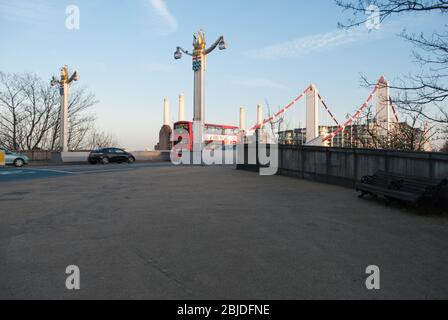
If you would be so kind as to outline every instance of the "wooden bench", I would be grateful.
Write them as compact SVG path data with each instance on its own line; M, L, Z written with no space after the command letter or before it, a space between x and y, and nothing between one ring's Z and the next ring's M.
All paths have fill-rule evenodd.
M405 202L416 203L425 200L431 200L438 196L441 190L447 183L447 179L434 179L411 176L407 176L390 173L386 173L385 171L378 171L372 176L366 176L361 179L361 182L357 183L355 187L356 191L361 192L360 196L361 198L369 194L376 197L380 195L383 196L389 200L400 200Z

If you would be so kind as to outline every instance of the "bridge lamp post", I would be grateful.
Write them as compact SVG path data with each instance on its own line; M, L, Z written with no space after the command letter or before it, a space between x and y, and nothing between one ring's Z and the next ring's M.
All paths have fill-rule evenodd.
M204 117L204 75L206 68L206 56L216 49L223 50L227 49L227 45L222 35L214 42L212 46L206 49L206 43L205 34L202 30L194 34L193 49L193 54L180 47L177 47L173 57L177 60L181 59L183 54L191 56L193 61L194 81L194 106L193 129L194 137L193 145L195 151L202 151L203 141Z
M68 105L69 89L72 82L79 80L79 75L76 70L69 78L68 66L66 65L61 68L61 77L59 81L54 75L50 83L52 87L58 85L60 90L60 150L63 152L68 152Z

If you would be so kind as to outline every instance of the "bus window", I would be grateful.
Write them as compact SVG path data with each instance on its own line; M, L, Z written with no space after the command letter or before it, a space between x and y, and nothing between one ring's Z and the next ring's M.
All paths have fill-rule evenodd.
M175 124L174 128L175 130L179 130L182 129L187 131L188 133L189 131L189 124L185 124L187 123L183 124Z
M227 128L229 129L225 129L225 135L238 135L239 131L239 129L235 128Z
M218 135L222 134L222 129L221 127L213 126L206 126L205 129L205 133L208 134L220 134Z

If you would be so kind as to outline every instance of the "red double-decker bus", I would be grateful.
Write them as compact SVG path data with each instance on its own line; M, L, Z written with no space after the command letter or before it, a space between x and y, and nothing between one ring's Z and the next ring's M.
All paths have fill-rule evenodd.
M239 127L233 126L209 124L205 124L204 129L204 143L206 148L212 145L215 147L218 146L235 146L240 140ZM173 142L173 149L177 151L188 150L193 152L193 122L182 121L174 123Z

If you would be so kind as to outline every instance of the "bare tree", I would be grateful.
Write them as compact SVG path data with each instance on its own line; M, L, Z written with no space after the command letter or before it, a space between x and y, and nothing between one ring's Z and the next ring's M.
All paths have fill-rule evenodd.
M354 125L356 131L353 135L354 143L354 147L371 148L388 149L408 151L426 151L431 144L438 139L437 134L441 132L437 123L430 123L423 121L421 114L410 112L407 113L407 118L402 122L392 122L387 130L380 130L385 128L386 124L377 120L377 113L373 111L372 105L369 105L362 113L359 119L365 120L364 124L359 120ZM387 132L386 136L380 133L380 132Z
M87 149L92 150L106 147L110 147L112 146L117 147L118 143L116 139L113 135L100 131L96 129L93 129L90 133L87 141L86 148Z
M442 132L442 137L438 140L441 141L441 146L438 151L441 152L448 153L448 129L447 129Z
M83 145L95 121L95 117L93 115L84 113L90 108L98 102L94 95L86 92L87 91L83 88L77 90L75 89L70 95L68 106L69 134L68 140L69 144L69 149L73 150L80 149Z
M349 18L346 23L339 22L339 26L345 28L349 28L362 25L367 22L369 18L365 14L367 8L372 5L377 6L381 14L379 17L381 22L391 17L392 16L404 13L415 13L432 11L436 11L444 13L448 13L448 1L444 0L335 0L336 4L344 10L353 13L353 18Z
M448 138L445 143L441 149L440 148L440 152L448 153Z
M26 98L24 104L24 122L22 127L24 134L20 149L25 150L34 150L45 144L47 134L54 120L55 112L59 107L59 102L58 93L53 90L34 74L25 74L21 76L21 83L22 89Z
M421 125L420 115L413 113L411 113L408 120L402 123L397 127L393 129L389 137L389 148L396 150L415 151L432 151L432 144L436 139L438 130L435 124Z
M265 102L267 107L268 115L268 119L270 119L269 124L269 132L268 134L271 138L273 143L277 143L278 141L278 136L279 132L281 132L284 126L285 119L284 117L284 113L280 114L282 115L274 116L275 115L271 111L270 105L268 101L266 100Z
M400 36L407 41L414 45L413 55L421 67L421 71L416 74L409 74L389 87L398 90L398 94L394 101L403 110L418 114L422 119L448 125L448 111L446 103L448 95L447 75L448 65L448 26L444 25L444 29L429 35L421 34L409 34L404 30ZM351 12L353 16L343 23L338 24L344 28L353 28L366 22L368 18L365 14L366 8L371 5L377 6L380 11L380 21L384 21L393 16L406 13L415 14L433 11L448 15L448 0L336 0L336 4L344 10Z
M3 110L0 114L0 137L3 145L13 149L18 149L23 138L23 134L21 129L22 123L25 119L24 110L24 103L26 99L21 81L19 76L7 74L0 72L0 106Z
M60 114L60 98L58 89L51 87L48 82L32 74L6 74L0 72L0 134L1 144L10 149L17 150L33 150L37 149L50 150L56 150L59 142ZM69 101L68 110L69 132L69 150L81 149L87 145L91 134L96 134L94 128L95 117L88 111L98 102L93 94L89 93L83 88L73 87Z

